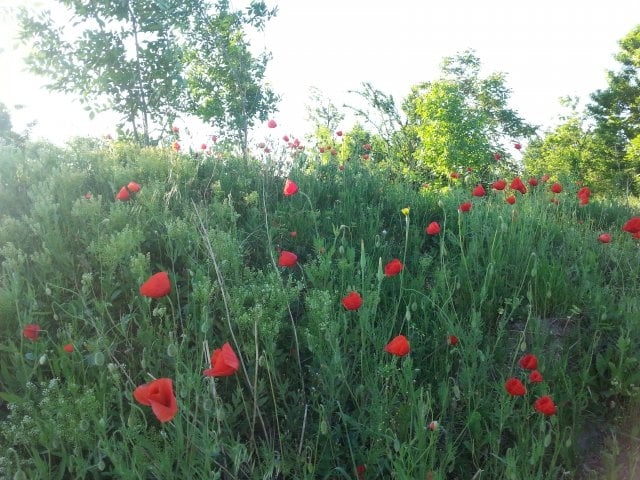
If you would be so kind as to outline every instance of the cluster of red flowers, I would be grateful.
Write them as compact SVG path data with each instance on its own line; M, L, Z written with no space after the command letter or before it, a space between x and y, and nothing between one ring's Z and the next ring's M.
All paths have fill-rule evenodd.
M179 410L174 392L172 378L159 378L137 387L133 393L135 400L142 404L150 407L160 422L167 422L173 419ZM202 375L209 377L224 377L231 376L237 372L240 366L240 360L230 344L226 342L210 354L210 368L203 370ZM172 287L168 272L161 271L152 275L140 286L139 291L142 296L154 299L159 299L170 294ZM528 381L531 385L543 382L543 376L538 370L538 358L532 354L526 354L518 362L520 367L529 371ZM399 334L390 340L383 350L392 355L403 357L410 353L410 343L405 335ZM536 399L533 406L535 410L547 416L555 415L557 408L550 395L543 395ZM346 311L357 311L363 307L363 298L358 291L351 291L340 300L342 305ZM527 395L527 387L519 378L511 377L505 381L504 388L508 394L515 397ZM122 201L130 200L132 194L138 193L142 187L137 183L132 181L118 191L116 199ZM281 249L277 266L288 268L294 267L298 261L297 254ZM384 266L384 275L389 278L399 275L404 269L403 263L395 257ZM621 229L640 240L640 217L632 217ZM23 330L23 336L33 342L37 341L42 330L38 324L27 324ZM283 195L288 198L300 192L298 186L292 179L286 179L283 190ZM527 188L520 177L515 177L509 184L510 189L523 195L527 193ZM591 192L586 186L579 190L577 196L582 206L588 204ZM433 221L424 230L430 236L438 235L442 230L438 222ZM471 192L473 197L484 197L487 193L482 184L477 184ZM492 183L492 188L497 191L504 191L508 184L503 178ZM457 335L447 335L445 343L454 348L459 342ZM291 142L286 134L283 138L290 148L298 149L302 148L298 139ZM549 187L552 194L559 194L563 191L562 184L555 182ZM471 201L459 204L459 212L469 212L472 207ZM611 234L603 233L598 238L601 243L611 243ZM362 157L367 159L371 150L371 144L365 144L361 147L365 152ZM530 188L538 187L538 180L534 176L527 181ZM74 353L74 344L68 343L62 349L69 354ZM508 203L513 204L517 200L513 194L506 197ZM453 171L449 176L454 180L460 179L460 174ZM268 128L277 128L277 122L269 119ZM364 466L358 466L358 476L364 475ZM176 151L180 151L180 146L176 141L172 146ZM543 183L549 181L549 176L545 175L540 179ZM522 146L517 142L514 146L518 151ZM180 130L174 126L172 131L177 134ZM337 131L336 136L341 137L343 131ZM88 191L84 198L90 199L91 195ZM495 154L496 161L501 158L499 154ZM336 155L335 149L331 149L331 154ZM291 232L292 239L296 236L295 232ZM206 144L202 144L201 148L206 150ZM437 422L431 422L435 425L433 429L437 428ZM265 149L266 145L258 145ZM214 143L218 137L213 137Z
M122 187L116 196L116 199L122 201L126 201L130 200L131 194L136 193L140 191L141 187L138 183L131 181L127 185Z
M161 422L170 421L176 414L178 409L171 379L161 378L136 388L133 395L140 404L151 406L154 413ZM218 377L231 376L239 369L240 361L230 345L227 341L222 347L211 353L211 367L203 371L204 376ZM171 290L171 283L167 272L159 272L150 277L140 288L140 294L152 298L159 298L169 294ZM401 357L410 353L410 343L406 336L399 334L388 342L384 348L385 352ZM533 384L543 382L543 375L537 370L538 362L536 355L526 354L518 362L523 369L530 371L529 382ZM535 400L534 405L535 410L550 417L556 413L556 406L549 395L544 395ZM363 299L359 292L351 291L340 300L346 311L357 311L363 306ZM513 377L506 380L504 389L512 396L524 396L528 391L520 379ZM405 265L395 257L384 266L385 277L395 277L403 271ZM277 266L291 268L297 264L298 256L293 252L281 250ZM637 237L640 233L640 217L632 217L622 229ZM290 197L300 192L298 186L292 179L286 179L283 191L283 196ZM37 339L40 330L37 325L28 325L24 331L24 336L33 340ZM510 188L523 194L528 191L520 178L516 177L511 181ZM440 225L434 221L429 224L425 230L428 235L436 235L440 233ZM588 203L590 191L584 186L578 196L583 204ZM472 192L472 196L481 197L487 195L483 185L477 185ZM500 179L493 183L493 189L500 191L506 189L506 180ZM458 337L450 334L447 338L448 345L455 346L459 343ZM471 202L464 202L458 207L462 213L471 210ZM549 190L558 195L562 190L560 183L554 183ZM140 186L132 182L127 187L127 191L138 191ZM602 234L599 239L606 244L611 240L608 234ZM532 178L528 182L531 187L537 186L537 180ZM508 203L513 203L516 199L513 195L507 198ZM73 352L73 345L66 345L65 350ZM364 466L358 469L359 474L364 474ZM451 178L459 178L458 174L453 172ZM541 181L546 182L549 176L543 176ZM583 197L588 200L582 202Z
M153 412L161 423L167 422L173 419L177 413L178 407L173 388L172 380L168 378L160 378L138 387L134 390L134 398L143 405L151 406ZM229 343L227 341L222 347L214 350L211 355L211 368L203 370L203 375L211 377L218 377L231 376L238 370L240 363L238 358ZM150 298L157 299L168 295L171 290L171 283L167 272L162 271L153 275L140 286L140 294Z
M541 383L543 380L543 376L538 370L538 360L535 354L525 354L518 362L520 367L530 372L528 379L531 384ZM540 413L548 416L553 416L556 412L556 406L552 399L549 395L544 395L535 400L534 405L534 409ZM506 380L504 387L507 393L512 396L526 396L527 390L523 382L519 379L515 377L511 377Z

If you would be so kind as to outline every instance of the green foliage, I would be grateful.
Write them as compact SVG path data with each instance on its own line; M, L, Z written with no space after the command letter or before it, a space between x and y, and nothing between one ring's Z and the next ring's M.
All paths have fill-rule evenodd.
M49 89L77 95L91 115L104 110L113 110L122 116L121 133L144 145L156 143L177 115L194 113L207 122L214 120L220 125L243 137L246 147L246 134L256 116L263 120L273 108L277 98L262 82L269 55L253 58L244 39L244 26L263 28L265 22L275 14L275 10L268 10L263 2L253 1L244 13L230 10L228 2L221 0L214 5L206 0L183 0L106 1L90 2L58 0L72 16L73 29L68 29L48 11L32 14L24 7L19 14L20 39L31 48L26 62L31 72L50 78ZM185 106L187 96L192 99L190 107Z
M306 106L307 115L307 119L318 130L324 131L332 135L337 131L345 116L329 99L325 98L319 89L312 87L309 96L312 104Z
M265 70L270 57L266 52L254 58L244 32L247 26L262 30L265 23L276 14L277 9L268 9L263 1L252 1L246 12L231 10L228 0L217 0L214 16L203 10L196 12L192 19L194 24L188 37L184 65L186 76L189 110L207 123L214 122L222 127L231 130L233 139L239 143L243 151L247 149L248 133L256 119L264 121L269 113L273 111L278 98L275 94L264 82Z
M640 134L640 26L634 28L619 42L620 50L615 57L619 64L619 70L608 72L608 88L595 91L591 96L592 103L588 107L589 113L596 123L594 133L607 148L607 152L615 166L616 176L616 187L638 193L638 177L640 173L640 165L633 149L630 150L631 144Z
M419 141L413 160L412 170L424 179L433 176L443 178L461 166L469 166L475 170L490 171L493 160L492 153L502 151L501 144L505 141L531 136L536 130L527 124L512 110L507 107L510 91L505 85L505 74L495 73L485 78L480 78L480 60L471 52L467 51L454 57L444 58L442 69L442 78L413 87L411 94L404 100L403 107L408 119L407 128L411 129Z
M0 102L0 139L5 141L9 139L12 132L12 127L11 118L8 110L5 104Z
M175 7L179 2L132 1L118 2L90 2L71 1L62 3L71 11L74 27L82 29L75 37L70 37L48 10L33 16L24 8L19 17L21 29L20 38L32 48L25 61L32 72L50 79L48 86L51 90L76 94L92 115L96 112L111 109L122 115L124 124L128 125L135 140L147 144L152 140L153 124L163 127L174 116L179 104L181 88L181 47L175 39L181 22L186 23L191 11Z
M337 478L358 478L358 466L366 467L365 478L471 478L481 470L489 478L557 478L580 467L580 432L596 418L605 423L618 413L609 406L637 399L639 272L637 241L620 229L633 212L613 199L578 205L575 182L563 179L563 193L552 196L544 181L508 205L503 192L488 190L466 214L457 209L481 178L477 171L443 191L393 179L376 136L359 126L341 137L327 137L339 155L308 151L294 156L237 157L220 147L209 155L184 155L165 149L78 139L63 150L42 144L1 148L0 259L0 476L35 478ZM172 378L178 411L171 421L161 424L150 408L135 401L133 390L154 378ZM229 341L241 364L233 375L214 379L203 376L213 351ZM163 298L142 297L139 286L159 270L168 272L172 291ZM526 351L537 354L543 383L531 383L517 361ZM410 354L399 358L384 351L385 345L399 333L410 339ZM545 418L532 405L542 395L552 395L558 413ZM524 380L528 394L512 398L503 387L509 376ZM286 175L298 184L299 193L285 198L280 168L292 162ZM142 186L126 203L115 200L117 191L132 180ZM360 309L347 311L340 301L352 290L364 298ZM298 255L294 268L277 267L281 249ZM397 276L385 276L383 266L395 257L405 266ZM24 337L22 328L35 322L43 329L36 341ZM424 227L434 220L442 226L439 235L427 235ZM596 241L604 230L613 234L609 245ZM363 160L364 145L371 142L371 160Z

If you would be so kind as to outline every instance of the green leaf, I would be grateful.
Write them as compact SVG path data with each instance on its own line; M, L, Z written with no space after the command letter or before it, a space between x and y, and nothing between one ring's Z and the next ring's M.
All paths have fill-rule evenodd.
M0 398L6 402L9 403L15 404L19 404L25 402L26 400L19 396L8 392L0 392Z

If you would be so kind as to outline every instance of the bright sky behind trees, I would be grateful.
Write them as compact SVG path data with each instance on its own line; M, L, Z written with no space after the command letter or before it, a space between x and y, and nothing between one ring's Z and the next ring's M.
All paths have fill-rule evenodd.
M551 126L562 109L557 99L566 95L577 95L586 100L591 92L606 86L606 70L616 66L613 56L618 50L617 42L640 21L640 2L625 0L594 1L574 0L540 0L536 2L514 2L510 0L453 0L436 2L428 0L398 0L394 2L373 2L369 0L279 0L266 2L279 8L278 15L268 24L266 31L251 41L256 47L269 49L273 56L268 71L269 82L282 97L280 112L274 116L285 130L300 135L311 130L305 121L310 87L315 86L338 106L357 101L346 91L359 89L363 81L370 81L374 87L392 94L399 103L409 92L411 86L438 77L441 59L472 47L482 62L485 72L502 71L507 74L507 86L513 90L511 105L529 123ZM113 133L114 116L104 115L90 121L76 100L38 89L45 81L25 72L21 60L23 52L14 50L16 27L8 13L8 8L23 4L25 0L0 0L0 61L3 67L0 77L0 101L9 106L15 128L20 131L28 121L38 120L32 135L61 143L71 135L99 135ZM26 0L27 4L39 10L51 5L53 0ZM242 7L245 1L235 0L235 7ZM14 105L25 105L16 111ZM345 129L351 125L345 120Z

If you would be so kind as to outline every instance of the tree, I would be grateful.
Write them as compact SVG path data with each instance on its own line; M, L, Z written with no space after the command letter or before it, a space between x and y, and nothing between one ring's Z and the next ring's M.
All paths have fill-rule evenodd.
M266 22L277 13L277 9L267 9L264 2L253 1L244 12L230 10L228 0L219 0L216 4L215 15L198 14L194 19L194 24L187 41L187 51L185 57L185 64L189 110L206 122L215 122L218 126L229 129L239 142L244 153L247 147L249 129L253 126L256 118L265 122L269 113L273 111L278 100L277 96L264 82L265 70L271 55L264 53L254 58L245 34L245 27L252 27L261 32Z
M307 116L307 120L313 123L316 129L323 129L332 134L334 134L343 120L345 116L331 100L327 99L319 89L315 87L311 87L310 91L309 98L312 103L306 105Z
M615 170L615 176L618 180L617 188L625 188L638 194L637 184L640 173L640 163L635 153L627 151L631 145L637 145L637 139L640 134L640 24L633 29L619 42L620 50L614 57L620 63L618 71L608 71L608 85L607 89L597 90L591 97L592 103L588 106L588 110L596 125L594 132L603 143L608 146L607 154L611 157Z
M163 125L174 116L179 104L181 85L181 49L176 39L181 23L186 26L192 10L180 6L181 2L174 0L159 1L147 0L102 1L88 2L80 0L59 0L71 16L64 26L55 21L49 10L33 16L24 7L19 15L21 40L32 48L25 61L30 70L51 80L47 87L53 91L76 94L92 116L97 112L111 109L121 114L135 140L145 144L151 143L152 122Z
M480 61L471 50L452 57L445 58L442 65L442 75L440 79L413 87L411 94L405 99L402 107L408 118L407 127L413 130L420 143L413 158L415 171L443 177L458 166L471 167L475 170L487 169L493 160L493 153L500 150L504 142L531 136L535 133L536 128L524 122L515 111L507 107L510 91L506 86L504 73L494 73L485 78L480 78Z
M128 126L128 131L138 143L148 144L160 137L178 114L190 112L185 105L187 94L186 85L191 73L199 68L198 60L203 58L190 55L190 62L184 63L185 55L197 48L206 49L208 56L222 58L224 63L206 66L210 76L219 72L219 83L225 83L230 90L241 89L245 97L254 98L259 97L261 85L252 85L246 78L255 78L254 72L264 71L265 62L247 55L240 26L245 22L258 25L271 15L262 2L252 2L245 16L229 10L227 1L218 2L219 11L207 0L99 0L88 2L84 0L56 0L66 9L66 22L55 21L50 11L33 15L24 7L19 14L21 40L30 46L31 52L25 60L31 72L50 78L48 88L54 91L76 94L91 114L110 109L122 115L122 127ZM206 120L225 117L231 108L238 108L231 115L251 115L252 111L227 101L222 108L209 113L196 110ZM202 94L217 95L218 91L209 91Z
M9 111L4 103L0 102L0 139L9 140L11 136L12 132L12 126L11 117Z

